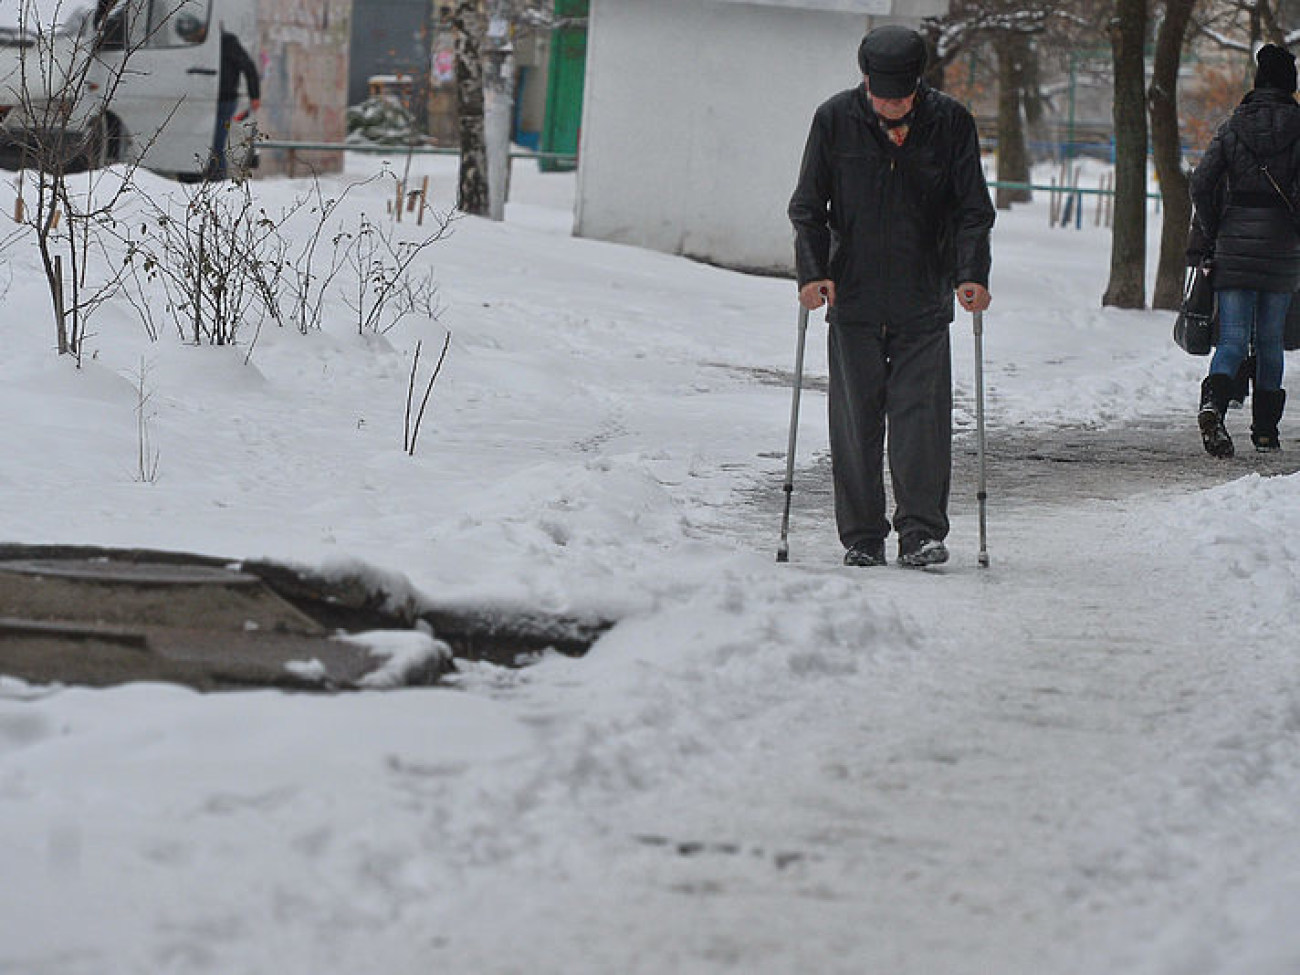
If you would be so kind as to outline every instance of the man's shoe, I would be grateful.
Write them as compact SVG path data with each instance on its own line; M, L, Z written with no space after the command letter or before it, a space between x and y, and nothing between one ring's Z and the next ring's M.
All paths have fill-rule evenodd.
M849 566L864 567L879 566L887 564L883 539L879 541L863 542L857 543L848 549L844 557L844 565Z
M950 556L943 542L922 534L910 534L900 539L898 564L907 567L920 568L945 563Z

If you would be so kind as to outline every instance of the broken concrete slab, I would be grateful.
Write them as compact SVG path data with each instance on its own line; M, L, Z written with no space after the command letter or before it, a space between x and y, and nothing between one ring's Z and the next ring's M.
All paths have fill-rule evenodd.
M582 655L613 622L596 617L566 617L504 607L452 607L431 605L413 593L392 594L363 572L320 573L266 561L240 561L185 553L140 549L0 544L0 673L32 682L105 686L133 680L169 680L205 690L260 686L311 691L429 684L454 667L452 656L520 667L546 651Z
M100 552L89 558L49 556L0 560L0 673L35 683L60 683L105 686L131 681L154 680L181 683L202 690L248 687L327 690L394 684L391 663L363 640L346 642L270 590L256 577L231 566L150 560L138 556L122 559ZM450 664L450 653L428 637L428 653L402 661L402 683L433 683Z
M368 650L320 635L250 632L246 633L150 626L135 629L91 624L77 626L9 619L0 620L0 673L36 684L59 683L102 687L137 681L162 681L182 684L204 691L258 687L303 690L338 690L360 686L365 677L382 665Z
M0 561L0 615L37 620L59 620L115 625L170 627L237 632L248 629L314 634L325 633L321 626L262 585L258 578L231 568L164 563L120 561L111 558L71 559L38 558Z

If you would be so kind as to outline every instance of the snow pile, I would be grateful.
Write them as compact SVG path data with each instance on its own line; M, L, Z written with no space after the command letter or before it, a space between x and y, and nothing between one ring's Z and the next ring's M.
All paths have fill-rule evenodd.
M370 631L338 637L343 641L367 647L371 655L382 658L383 665L362 677L361 686L368 689L388 689L402 687L421 682L430 683L452 657L451 648L445 643L435 639L426 632L413 630L409 631ZM419 680L420 675L427 675L423 681Z
M346 116L349 142L382 145L408 145L420 140L423 136L417 131L413 114L395 96L376 96L348 108Z

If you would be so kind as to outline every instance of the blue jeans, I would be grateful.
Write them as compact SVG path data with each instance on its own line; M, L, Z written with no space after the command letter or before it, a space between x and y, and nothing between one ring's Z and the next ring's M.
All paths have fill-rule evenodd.
M1257 390L1280 390L1283 376L1284 360L1283 336L1288 311L1292 297L1292 292L1273 292L1239 289L1217 290L1219 317L1219 342L1210 365L1210 374L1234 376L1248 353L1253 331L1257 362L1255 382Z
M224 179L227 174L227 156L226 151L230 127L239 103L237 99L219 101L213 139L212 154L209 173L213 178Z

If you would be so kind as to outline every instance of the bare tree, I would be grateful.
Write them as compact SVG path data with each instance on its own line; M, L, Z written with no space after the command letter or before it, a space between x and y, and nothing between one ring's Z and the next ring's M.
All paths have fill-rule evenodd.
M1300 0L1200 0L1193 7L1188 31L1190 43L1202 52L1218 50L1229 55L1223 62L1202 68L1197 90L1191 93L1192 111L1183 111L1182 120L1184 130L1192 134L1194 145L1206 145L1217 126L1250 86L1255 66L1252 54L1265 40L1291 48L1300 42Z
M1193 33L1223 48L1240 51L1249 55L1262 43L1267 41L1286 46L1300 41L1300 31L1294 26L1298 13L1291 0L1208 0L1199 4L1192 25Z
M1188 174L1183 166L1178 106L1178 75L1192 10L1198 0L1165 0L1163 14L1157 32L1151 83L1148 92L1148 108L1151 126L1151 141L1156 173L1162 193L1162 224L1160 249L1152 304L1153 308L1176 309L1180 304L1183 287L1187 234L1191 218Z
M483 11L482 0L458 0L453 13L456 59L456 86L458 101L458 126L460 145L458 208L472 215L487 216L489 204L487 159L484 109L483 66L481 53Z
M1067 47L1081 30L1090 26L1085 18L1071 11L1070 4L1043 0L955 0L946 16L926 19L923 29L932 53L926 79L938 88L947 84L947 69L963 52L990 48L997 62L998 118L998 182L1029 183L1030 172L1027 127L1031 114L1040 114L1043 100L1038 87L1040 46ZM1030 198L1029 190L1000 186L997 191L997 204L1000 209Z
M1025 129L1024 96L1026 75L1031 54L1029 35L1016 31L998 32L995 42L999 66L998 109L998 182L1028 184L1030 180L1030 162ZM1032 194L1027 188L999 185L996 194L996 204L999 209L1009 209L1012 203L1028 201Z
M551 24L550 4L542 0L456 0L452 19L456 40L456 86L458 101L458 125L461 154L458 187L458 208L473 215L502 219L509 166L509 115L511 70L509 36L515 24L523 23L535 27ZM496 128L490 154L489 129L485 115L489 96L493 103L494 115L502 124ZM486 65L485 55L492 61Z
M84 307L77 294L85 265L84 236L77 233L97 211L93 204L79 205L81 197L70 192L67 174L92 166L98 151L92 143L94 103L90 93L100 86L94 53L98 40L96 27L83 13L57 5L53 10L39 7L31 0L20 0L17 35L10 47L17 54L3 69L4 100L16 102L11 130L25 168L32 176L32 199L21 191L20 218L33 229L49 291L59 355L78 353ZM67 243L66 253L59 246L60 237Z
M1146 165L1148 141L1144 51L1148 15L1146 0L1115 0L1109 27L1114 71L1113 111L1115 134L1116 173L1115 218L1112 235L1110 279L1102 300L1104 305L1125 308L1144 308L1145 304Z
M18 31L13 47L18 56L0 71L0 96L14 101L10 119L32 187L30 206L24 193L20 217L34 232L50 295L59 354L79 357L89 315L113 292L126 271L118 266L105 280L87 289L93 225L111 221L114 208L132 188L133 163L124 174L101 180L87 178L85 188L74 188L68 177L110 162L112 145L107 120L109 107L129 68L131 57L149 42L143 30L132 35L124 28L124 0L98 0L92 10L71 2L40 5L33 0L19 0ZM117 53L110 67L100 55L111 47Z

